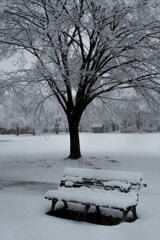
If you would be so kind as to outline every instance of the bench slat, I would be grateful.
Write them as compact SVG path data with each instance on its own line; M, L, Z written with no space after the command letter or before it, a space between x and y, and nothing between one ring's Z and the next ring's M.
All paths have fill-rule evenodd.
M143 176L142 173L134 172L116 171L103 170L79 168L70 168L68 167L64 169L63 180L69 180L74 181L74 179L76 179L75 181L81 182L83 178L84 179L89 179L93 181L97 180L110 181L115 180L120 181L124 181L129 182L136 185L136 184L140 184L141 181Z

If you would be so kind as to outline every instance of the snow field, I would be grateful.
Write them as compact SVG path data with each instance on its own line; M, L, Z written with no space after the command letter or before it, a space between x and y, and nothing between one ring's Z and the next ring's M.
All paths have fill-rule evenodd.
M159 224L160 214L160 189L159 185L160 179L160 134L81 134L81 139L83 154L83 159L76 161L63 159L68 155L68 136L64 135L43 137L39 136L34 137L30 136L22 136L18 137L12 136L0 136L0 211L0 240L76 240L102 240L106 239L123 240L159 240L160 232ZM50 201L43 199L44 189L34 188L34 190L28 190L25 186L8 188L1 188L2 180L17 180L49 182L58 182L62 174L63 170L66 166L78 167L97 168L113 170L130 171L142 172L144 181L148 185L147 188L142 188L137 209L139 219L132 223L124 223L114 226L103 226L91 224L83 222L77 222L48 216L44 214L50 209Z

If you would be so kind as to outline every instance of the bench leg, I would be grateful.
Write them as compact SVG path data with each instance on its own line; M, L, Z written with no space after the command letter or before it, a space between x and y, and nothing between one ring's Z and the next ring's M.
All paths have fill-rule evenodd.
M66 201L64 199L63 201L64 205L64 209L67 209L68 207L68 205Z
M57 199L53 199L52 201L51 208L51 213L54 213L55 206L57 202Z
M85 210L84 214L85 220L87 217L88 211L90 207L90 205L88 204L85 205Z
M133 218L135 221L137 218L137 216L136 207L132 207L131 212L132 210Z
M97 216L97 221L99 222L100 221L100 217L101 213L100 208L99 206L96 206Z
M129 210L129 209L125 210L124 209L123 214L122 221L126 221L126 218L128 214Z
M101 212L100 211L100 207L98 206L96 206L97 216L99 216Z

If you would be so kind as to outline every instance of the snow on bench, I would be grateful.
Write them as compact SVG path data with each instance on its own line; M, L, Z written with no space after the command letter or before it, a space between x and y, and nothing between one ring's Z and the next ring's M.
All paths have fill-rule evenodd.
M129 211L132 211L133 219L137 219L136 208L138 202L139 194L142 178L142 173L132 172L113 171L92 169L74 168L65 168L63 176L62 175L60 186L58 190L50 190L45 194L45 198L52 201L51 211L54 212L55 205L59 200L64 202L64 208L67 208L69 202L75 203L79 203L85 205L85 214L86 216L90 206L95 206L97 210L97 214L100 215L100 207L104 207L108 208L117 209L123 212L123 220L126 220L127 215Z

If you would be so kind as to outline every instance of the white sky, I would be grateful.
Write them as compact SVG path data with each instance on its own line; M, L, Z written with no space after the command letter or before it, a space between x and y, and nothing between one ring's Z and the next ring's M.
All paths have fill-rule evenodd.
M24 57L20 57L17 53L14 57L9 58L11 59L5 59L7 60L0 61L0 72L5 71L13 71L22 67L23 68L28 68L32 65L33 61L33 57L30 53L26 52Z
M4 60L6 61L1 61L0 64L0 71L10 71L15 70L15 67L13 61L9 60Z

